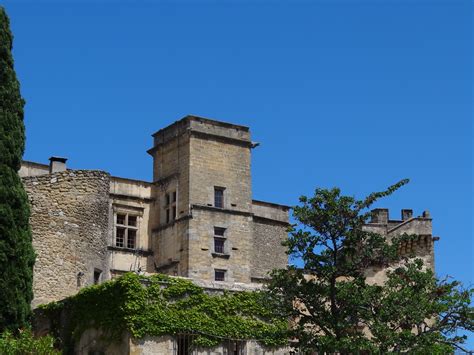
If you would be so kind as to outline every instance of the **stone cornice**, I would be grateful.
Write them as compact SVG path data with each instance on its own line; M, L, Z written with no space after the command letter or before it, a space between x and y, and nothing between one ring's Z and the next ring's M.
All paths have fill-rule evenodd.
M156 199L152 198L148 198L136 196L128 195L123 194L109 193L110 198L117 199L126 200L137 201L141 202L150 203L154 201Z
M290 223L285 221L278 220L260 216L254 215L253 218L254 221L258 223L272 224L285 226L288 227L290 226Z
M148 249L147 250L143 249L134 249L124 248L113 246L107 246L107 250L111 251L115 251L120 252L131 254L136 254L142 256L149 256L153 255L153 251Z
M229 214L239 215L248 216L253 216L253 213L245 211L239 210L235 210L223 208L220 208L212 206L203 205L199 204L192 204L190 209L204 210L222 213Z

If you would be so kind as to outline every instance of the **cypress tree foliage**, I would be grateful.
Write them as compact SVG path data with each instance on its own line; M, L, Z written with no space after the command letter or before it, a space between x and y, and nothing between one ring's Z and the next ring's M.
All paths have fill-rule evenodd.
M33 297L32 287L33 269L35 257L29 225L29 210L28 199L21 180L18 174L20 167L25 144L25 129L23 120L24 112L24 101L20 93L20 86L15 73L11 51L13 37L9 27L9 20L4 8L0 6L0 332L6 329L15 331L26 325L31 311L30 304Z

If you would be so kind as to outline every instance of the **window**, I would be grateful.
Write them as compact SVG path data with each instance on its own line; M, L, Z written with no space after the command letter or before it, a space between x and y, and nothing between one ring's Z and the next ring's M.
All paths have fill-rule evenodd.
M129 229L128 232L127 244L127 248L134 249L136 245L136 232L138 231L131 229Z
M101 275L102 273L102 271L98 269L95 269L94 272L93 276L94 282L94 284L99 284Z
M226 229L221 227L214 227L214 252L220 254L224 254L225 252L225 237L224 237Z
M225 233L226 229L227 228L218 227L214 227L214 235L218 236L222 236L223 237Z
M225 355L242 355L246 353L245 348L246 342L244 341L230 341L227 346L228 347L223 349Z
M192 345L191 347L192 341L194 336L191 334L180 334L176 339L174 345L173 354L180 355L188 355L195 352L192 352Z
M129 214L128 219L128 224L129 226L133 226L136 227L137 225L137 216L130 216Z
M224 206L224 190L226 189L219 187L215 187L214 190L214 206L219 208L223 208Z
M214 238L214 249L215 253L225 254L224 253L224 251L225 239L221 238Z
M117 213L116 217L115 240L115 246L122 248L135 249L137 246L138 220L138 216L125 213Z
M225 276L226 270L216 269L215 270L215 281L225 281Z
M125 235L126 228L117 227L116 230L116 243L115 243L117 247L124 247Z
M125 223L126 215L124 214L117 214L117 224L124 225L125 225Z
M165 194L165 223L169 223L172 221L176 220L177 216L177 193L178 192L174 191Z

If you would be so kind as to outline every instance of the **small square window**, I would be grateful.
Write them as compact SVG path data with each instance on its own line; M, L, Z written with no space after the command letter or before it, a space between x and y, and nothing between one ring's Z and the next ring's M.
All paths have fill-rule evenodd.
M117 214L117 224L124 225L125 225L125 223L126 215L122 214Z
M225 270L215 269L215 281L225 281L225 275L226 271Z
M226 229L227 228L218 227L214 227L214 235L219 236L224 236Z
M214 206L219 208L223 208L224 206L224 188L216 187L214 189Z
M137 216L130 216L129 214L128 219L128 225L131 226L135 226L136 228L137 224Z

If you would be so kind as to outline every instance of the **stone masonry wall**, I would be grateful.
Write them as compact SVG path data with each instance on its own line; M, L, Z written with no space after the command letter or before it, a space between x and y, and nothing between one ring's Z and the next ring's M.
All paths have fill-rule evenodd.
M193 210L193 217L189 222L189 272L188 277L195 279L206 280L214 280L214 270L219 269L226 270L225 280L229 282L241 282L246 283L250 282L250 259L252 255L252 217L245 215L237 215L220 211L217 209L211 210L199 209L195 207ZM225 236L224 255L215 254L214 245L214 227L218 227L225 228Z
M32 303L33 307L40 304L62 299L76 293L81 287L92 284L94 280L94 271L101 271L101 279L107 278L109 274L107 252L107 241L109 221L109 174L99 171L92 171L74 170L39 176L22 178L29 197L31 208L30 222L33 235L33 245L37 255L34 271L34 299Z
M270 272L274 269L282 269L287 267L288 261L288 257L286 253L287 248L281 244L283 241L287 240L288 236L287 231L288 226L281 223L266 221L261 221L257 218L254 218L253 225L253 243L251 263L251 275L252 279L257 279L268 278Z
M190 204L214 205L214 187L216 186L225 188L224 195L224 208L233 210L246 211L251 211L251 187L250 164L250 148L232 144L224 143L209 139L196 138L192 137L190 141L190 151L192 152L190 162Z
M383 223L370 223L364 226L366 230L382 234L386 236L389 240L394 237L405 233L409 235L415 234L419 236L417 240L410 243L406 243L400 252L405 255L413 253L418 258L422 259L425 267L434 271L434 240L432 234L432 221L430 217L420 216L401 221L384 220ZM375 267L369 268L366 272L367 282L373 284L379 284L385 282L387 278L386 274L388 270L392 270L402 264L402 262L395 264L388 268Z

